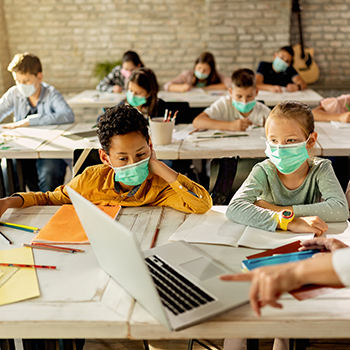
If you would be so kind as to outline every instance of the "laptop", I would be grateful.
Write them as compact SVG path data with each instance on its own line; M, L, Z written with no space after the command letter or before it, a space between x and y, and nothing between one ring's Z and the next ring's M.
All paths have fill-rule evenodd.
M146 251L140 251L138 244L131 231L111 218L92 203L67 186L66 188L101 268L108 274L151 314L162 324L170 330L177 331L201 322L219 314L249 302L249 282L224 282L219 279L219 275L235 272L217 262L199 249L183 241L174 242L150 249Z

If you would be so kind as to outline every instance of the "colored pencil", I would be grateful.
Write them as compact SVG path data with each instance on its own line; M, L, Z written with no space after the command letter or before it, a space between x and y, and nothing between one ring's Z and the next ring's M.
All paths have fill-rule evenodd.
M160 229L161 224L164 217L164 212L165 207L162 207L161 215L160 216L157 223L156 229L154 233L150 247L151 248L155 247L155 246Z
M0 237L2 237L8 244L12 244L12 243L0 230Z
M167 120L168 113L168 109L166 109L164 115L163 123L164 122L168 121Z
M37 243L29 244L23 243L22 245L26 247L30 247L35 249L39 249L55 251L71 253L80 252L84 252L84 250L77 249L65 247L56 246L43 244Z
M52 269L56 269L56 266L38 265L25 264L9 263L0 263L0 266L16 267L25 268L35 268Z
M17 224L5 222L0 222L0 225L3 226L12 228L17 229L18 229L31 232L36 232L40 230L39 228L30 226Z
M350 108L347 102L346 105L349 111L350 111Z
M173 119L172 117L171 121L175 121L178 111L178 109L174 114Z

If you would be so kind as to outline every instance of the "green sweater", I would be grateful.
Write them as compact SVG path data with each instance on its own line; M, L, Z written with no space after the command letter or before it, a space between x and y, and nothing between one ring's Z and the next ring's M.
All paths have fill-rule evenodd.
M229 204L226 215L228 219L242 224L251 226L270 231L275 231L278 223L278 213L271 210L258 207L253 204L257 199L261 199L275 205L282 206L293 206L293 210L296 217L317 216L327 222L333 222L346 221L349 215L348 205L345 196L339 183L335 175L330 161L325 159L317 158L308 159L310 169L303 183L299 188L292 190L287 189L282 183L278 176L276 168L268 159L255 165L248 177L241 187L236 193Z

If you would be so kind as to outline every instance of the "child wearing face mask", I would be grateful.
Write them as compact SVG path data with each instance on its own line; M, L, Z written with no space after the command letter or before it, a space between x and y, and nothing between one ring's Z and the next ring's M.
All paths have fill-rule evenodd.
M14 57L7 69L11 72L16 84L7 91L0 99L0 122L13 112L13 123L3 125L3 128L15 129L14 128L46 125L74 123L74 113L68 105L61 94L52 86L44 82L41 62L37 56L29 53L18 53ZM35 191L39 190L44 191L52 190L63 183L67 165L71 160L55 159L48 159L28 160L22 160L25 181L30 190Z
M293 101L287 101L277 105L271 112L267 119L265 127L267 141L265 153L269 159L255 165L247 179L231 200L226 213L227 218L238 223L272 231L278 229L291 231L297 233L310 232L318 236L322 235L328 228L327 222L337 222L346 221L349 215L348 205L342 189L335 175L329 160L314 157L310 158L309 154L317 139L317 134L314 130L314 119L310 108L304 103ZM245 339L225 339L224 350L237 350L244 349ZM286 339L275 339L274 350L288 349L288 343Z
M128 84L128 89L126 95L126 99L119 104L120 105L127 103L132 106L138 109L145 117L149 117L151 118L160 116L164 116L166 104L163 100L158 98L157 96L159 88L156 76L152 70L148 68L139 68L132 73L129 79Z
M289 92L307 89L307 84L306 84L292 65L294 53L292 46L284 46L277 52L275 52L273 62L260 62L257 72L257 87L261 90L265 90L277 93L282 93L282 87L286 87L287 92Z
M242 131L246 130L248 126L254 124L263 126L265 120L270 112L269 108L263 104L255 100L258 90L256 87L256 81L254 72L249 69L239 69L232 73L232 85L229 89L230 95L221 97L209 107L207 108L193 120L193 126L197 129L214 129L236 131Z
M190 90L195 87L200 88L207 90L221 90L230 88L231 83L230 79L219 73L216 69L215 61L214 57L211 53L207 52L203 52L196 60L193 70L189 70L183 71L180 75L166 83L164 86L165 91L181 92L185 92Z
M100 158L103 164L87 167L82 174L78 175L67 184L69 186L86 198L97 205L145 206L162 206L171 207L187 213L203 213L210 209L212 205L211 197L204 188L170 168L156 158L148 131L147 120L134 108L128 105L109 108L101 117L97 126L97 132L101 147L99 151ZM52 192L18 193L10 197L0 199L0 216L9 208L22 208L34 205L61 205L71 203L64 184Z
M97 86L96 89L101 92L110 92L119 93L126 89L127 82L132 72L136 69L144 66L140 58L136 52L132 51L128 51L124 53L122 60L122 65L119 65L113 68L111 72L104 78L101 81Z

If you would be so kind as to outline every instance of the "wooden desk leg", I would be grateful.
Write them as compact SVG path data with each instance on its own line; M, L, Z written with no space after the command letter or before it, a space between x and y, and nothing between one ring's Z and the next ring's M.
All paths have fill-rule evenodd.
M259 339L247 339L247 350L258 350L259 348Z
M23 164L21 159L18 159L16 160L17 172L19 187L19 191L21 192L25 192L25 182L23 170Z
M15 350L15 346L14 341L13 339L0 339L0 349L3 350Z

